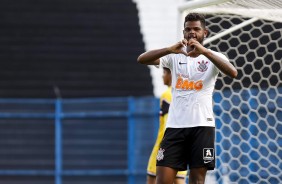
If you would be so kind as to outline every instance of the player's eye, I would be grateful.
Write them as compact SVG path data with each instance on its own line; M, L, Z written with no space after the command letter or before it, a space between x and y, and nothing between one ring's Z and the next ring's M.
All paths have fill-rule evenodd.
M190 28L186 28L185 27L184 31L188 32L192 30Z

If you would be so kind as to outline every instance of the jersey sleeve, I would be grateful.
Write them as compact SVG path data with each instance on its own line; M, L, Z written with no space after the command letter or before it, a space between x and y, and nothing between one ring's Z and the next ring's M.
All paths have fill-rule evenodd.
M162 99L161 104L160 111L160 115L162 116L166 116L164 115L168 114L170 103L169 103L164 99Z
M229 62L230 62L228 58L223 54L218 52L212 51L214 54ZM214 65L215 74L216 72L217 74L220 73L224 76L226 75L222 72Z
M161 58L160 59L160 67L170 68L168 69L172 70L173 64L171 54L164 56Z
M166 116L164 115L168 114L169 108L171 101L171 88L169 88L161 95L160 102L161 102L160 105L160 109L161 113L159 114L162 116Z

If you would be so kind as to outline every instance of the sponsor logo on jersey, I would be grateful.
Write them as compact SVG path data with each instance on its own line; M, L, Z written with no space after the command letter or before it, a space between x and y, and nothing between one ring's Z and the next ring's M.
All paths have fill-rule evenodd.
M194 81L190 80L186 78L184 78L180 75L178 75L178 76L175 88L177 89L186 90L194 90L198 91L202 89L203 87L203 82L202 80Z
M203 159L205 164L209 163L214 160L214 149L212 148L204 148L203 151Z
M158 151L157 157L157 161L163 160L164 156L165 149L160 148Z
M197 70L201 72L205 72L208 68L207 63L208 65L208 61L201 60L203 61L199 62L201 61L198 62L199 66L198 65Z

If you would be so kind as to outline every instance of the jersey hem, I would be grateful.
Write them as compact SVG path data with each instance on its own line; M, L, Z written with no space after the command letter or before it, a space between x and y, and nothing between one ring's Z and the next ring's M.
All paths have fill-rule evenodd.
M214 127L215 129L215 125L198 125L194 126L168 126L165 128L188 128L201 127Z

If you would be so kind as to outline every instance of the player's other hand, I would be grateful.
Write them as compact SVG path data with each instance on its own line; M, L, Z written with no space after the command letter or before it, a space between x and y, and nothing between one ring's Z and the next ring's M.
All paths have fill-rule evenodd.
M183 54L187 56L188 56L187 47L188 41L185 39L184 39L180 41L168 48L171 53L180 54L178 53Z
M206 48L196 40L194 39L189 39L188 43L187 44L187 48L190 48L190 50L189 50L187 55L191 57L197 57L205 52Z

